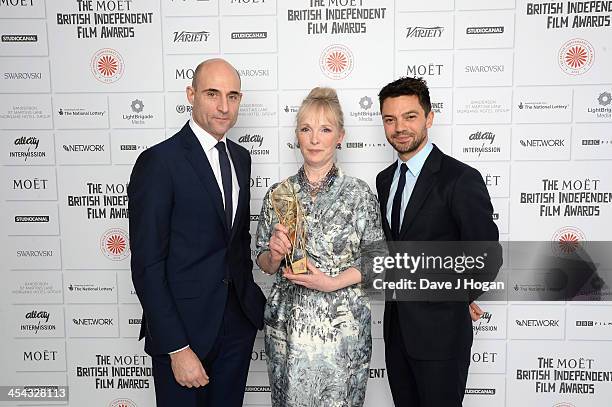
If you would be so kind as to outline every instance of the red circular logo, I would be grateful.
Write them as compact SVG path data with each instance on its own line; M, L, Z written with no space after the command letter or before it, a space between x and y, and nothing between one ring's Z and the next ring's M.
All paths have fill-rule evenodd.
M577 249L580 244L584 243L586 239L584 234L579 228L567 226L556 231L552 238L554 251L563 254L569 254L573 253Z
M129 253L129 239L127 234L124 230L117 228L113 228L106 231L102 236L100 242L102 253L109 259L115 261L125 260Z
M330 79L338 80L346 78L352 71L354 63L354 58L352 53L349 48L343 45L335 44L329 46L323 50L320 59L320 67L323 73Z
M109 405L109 407L137 407L137 406L132 400L128 399L120 398L121 399L116 399L112 401Z
M558 60L560 68L567 74L575 76L586 73L591 67L594 61L594 48L588 41L581 39L572 39L563 44L559 51Z
M91 67L92 73L97 80L104 83L112 83L120 79L124 72L124 64L123 59L119 53L115 50L110 48L104 48L97 51L92 58L91 63Z

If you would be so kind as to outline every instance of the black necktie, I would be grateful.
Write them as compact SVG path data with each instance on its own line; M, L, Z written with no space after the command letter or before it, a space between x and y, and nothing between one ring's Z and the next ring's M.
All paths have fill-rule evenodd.
M232 178L231 167L225 144L224 142L218 142L215 146L219 152L219 159L225 203L225 210L226 222L228 229L231 229L233 216L232 189Z
M400 167L400 176L396 191L394 196L392 208L391 221L391 226L392 236L395 240L399 239L400 225L401 207L401 203L403 191L406 183L406 173L408 169L407 165L403 162Z

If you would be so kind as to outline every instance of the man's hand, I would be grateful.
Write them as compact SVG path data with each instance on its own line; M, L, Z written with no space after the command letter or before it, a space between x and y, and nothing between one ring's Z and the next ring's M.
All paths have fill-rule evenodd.
M476 321L480 319L484 312L475 302L473 302L469 304L469 310L472 321Z
M176 381L181 385L189 388L196 387L203 387L209 383L209 378L201 362L195 353L190 348L186 348L178 352L170 354L172 370Z

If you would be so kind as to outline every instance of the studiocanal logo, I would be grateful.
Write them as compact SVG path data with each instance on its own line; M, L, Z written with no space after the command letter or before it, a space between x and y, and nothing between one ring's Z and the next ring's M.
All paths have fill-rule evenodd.
M127 233L123 229L117 228L111 228L103 234L100 240L100 248L105 257L114 261L120 261L126 259L129 253L129 242Z
M324 49L321 54L319 64L322 71L329 79L338 80L344 79L350 75L354 67L354 58L353 54L349 48L340 44L333 44Z
M92 57L90 65L93 76L100 82L108 84L118 81L123 75L125 67L123 58L116 50L109 48L102 48L95 53Z
M560 48L558 54L558 62L560 67L566 74L574 76L584 74L590 69L594 62L594 48L591 43L583 39L576 38L566 41Z

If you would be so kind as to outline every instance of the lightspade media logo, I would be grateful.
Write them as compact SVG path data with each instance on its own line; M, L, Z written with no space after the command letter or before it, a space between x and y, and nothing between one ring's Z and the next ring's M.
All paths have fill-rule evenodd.
M108 84L118 81L123 75L125 67L123 57L116 50L109 48L103 48L99 50L92 56L90 65L93 76L100 82Z
M123 229L117 228L110 228L101 236L100 243L100 248L105 257L111 260L116 261L124 260L129 254L129 239L127 234Z
M572 76L581 75L589 71L594 62L595 53L592 44L583 39L576 38L574 39L570 39L561 46L558 53L558 62L561 69L567 74Z
M334 44L325 48L321 54L319 64L322 71L329 79L338 80L344 79L350 75L354 67L354 58L353 54L349 48L340 44Z

